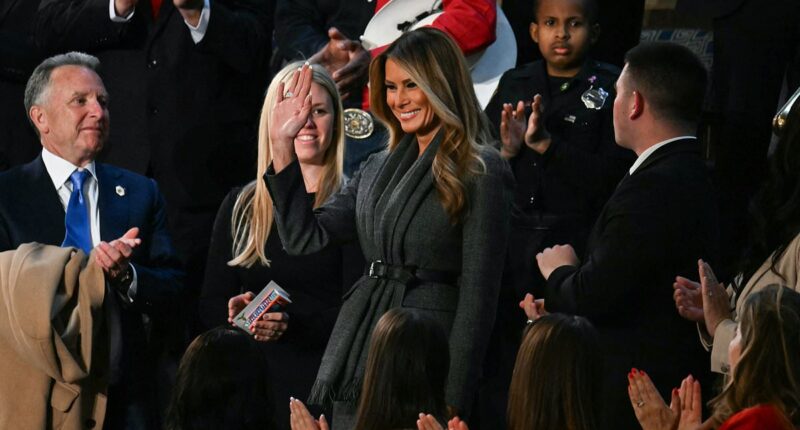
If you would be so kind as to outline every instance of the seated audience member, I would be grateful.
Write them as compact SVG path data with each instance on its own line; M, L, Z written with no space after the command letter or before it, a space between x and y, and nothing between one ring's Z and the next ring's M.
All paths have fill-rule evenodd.
M191 343L181 361L166 420L166 430L238 429L249 430L271 430L276 429L270 396L270 386L275 383L268 374L262 364L263 356L255 341L238 328L220 326L200 335Z
M105 295L105 278L102 268L95 259L73 249L35 243L20 245L17 249L0 253L0 387L0 429L54 429L73 430L84 429L92 425L102 429L106 411L106 392L108 384L108 332L105 317L107 308L103 306Z
M600 428L600 413L603 404L601 395L603 358L601 354L597 331L586 318L561 314L547 314L533 321L525 334L517 356L509 392L507 423L509 430L550 429L588 430Z
M706 353L693 338L697 329L676 315L672 298L674 275L693 273L699 258L715 259L717 252L717 211L708 172L695 137L706 87L707 73L699 59L688 48L668 43L639 44L626 55L627 62L616 84L617 93L614 103L614 127L617 144L634 151L638 158L602 210L592 231L582 263L570 245L547 248L536 258L546 282L543 296L548 311L570 313L587 317L598 330L605 359L603 407L604 428L636 428L636 422L623 391L625 376L634 361L647 366L656 382L667 383L690 373L702 379L710 376L706 363Z
M100 62L93 56L72 52L45 59L33 72L26 86L25 107L43 146L41 155L31 162L0 174L0 250L10 250L29 242L76 247L88 254L93 250L96 261L102 267L108 286L108 301L113 316L109 325L111 340L110 380L107 425L114 429L158 427L158 405L153 393L156 387L154 350L160 342L167 317L182 306L184 294L183 273L168 233L164 203L155 181L131 172L95 161L109 134L108 93L96 71ZM147 316L149 327L142 321Z
M502 143L502 155L508 159L517 182L512 215L512 231L506 256L499 312L485 368L487 375L496 374L482 391L479 401L482 428L504 427L505 398L523 326L515 311L516 303L528 292L541 296L544 281L536 264L535 256L548 246L569 243L582 255L595 218L634 159L634 152L616 145L614 138L612 109L615 92L614 86L620 71L618 67L592 60L588 53L600 34L597 0L538 0L533 2L534 18L530 25L530 36L537 44L543 59L520 66L505 73L485 111Z
M448 413L445 401L445 384L447 380L449 361L448 338L438 322L418 311L406 308L395 308L385 313L377 323L371 339L362 391L356 417L355 430L374 430L413 429L421 410L441 419L446 418ZM291 404L293 430L314 430L328 427L325 418L321 416L318 422L312 419L302 402L292 399Z
M305 399L309 395L322 355L340 306L344 287L352 284L363 272L363 260L355 243L341 247L334 247L306 256L289 256L284 249L274 222L274 205L262 177L271 162L270 117L277 95L302 63L292 63L279 72L268 89L262 112L259 139L258 176L244 187L232 190L222 204L216 221L200 301L200 317L205 326L212 327L232 320L270 281L274 281L291 295L292 303L285 312L266 313L253 327L253 334L265 355L265 360L259 365L268 369L272 383L277 428L289 428L289 416L284 403L291 396ZM342 164L343 141L342 108L334 82L322 67L314 67L311 89L312 111L294 142L305 186L306 197L316 208L343 185Z
M745 255L740 275L727 290L716 282L709 282L713 277L710 267L700 263L700 274L701 284L682 277L676 279L674 297L679 313L686 318L700 324L701 340L706 348L711 348L711 369L716 372L727 373L730 368L727 352L728 345L735 334L736 318L740 313L747 296L772 283L779 283L800 291L800 279L798 272L800 257L800 103L795 103L790 112L770 161L770 176L751 204L750 245Z
M590 430L600 428L600 412L603 406L601 391L602 358L600 351L597 332L586 318L561 314L547 314L532 321L524 334L515 365L509 395L507 421L509 430L551 429ZM436 430L441 428L432 416L420 416L419 430ZM448 423L448 429L463 429L467 426L455 418Z
M800 293L776 284L772 284L749 295L742 305L737 331L728 348L729 362L731 367L730 378L721 393L709 403L713 411L711 417L702 424L700 384L691 375L682 382L680 389L673 389L671 406L667 406L650 379L644 372L632 370L629 376L629 397L637 417L644 430L690 429L749 430L792 430L800 427L800 297Z

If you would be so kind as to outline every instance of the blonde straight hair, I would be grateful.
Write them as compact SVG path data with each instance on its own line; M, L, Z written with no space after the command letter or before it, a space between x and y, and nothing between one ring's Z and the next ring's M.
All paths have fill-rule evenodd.
M239 194L234 205L231 222L232 248L233 258L226 264L230 266L251 267L257 263L269 267L270 261L265 252L265 245L270 233L274 217L272 201L263 179L268 167L272 161L272 145L269 138L269 132L271 125L271 109L276 104L279 82L289 83L293 72L302 66L303 62L295 62L284 67L273 79L267 91L260 118L258 141L258 162L256 179L245 186ZM342 187L343 177L344 136L342 103L334 81L323 67L317 65L312 67L313 81L325 88L332 100L334 109L334 127L332 141L328 147L323 160L324 167L320 176L314 206L318 207Z
M441 203L454 224L458 222L468 206L466 184L470 176L485 173L486 167L479 154L479 146L490 142L488 122L479 105L468 70L465 58L456 44L445 32L429 27L425 27L404 34L373 60L370 66L370 103L372 111L387 127L390 133L389 150L394 150L404 134L399 121L393 114L386 101L385 69L386 61L391 59L404 69L425 94L435 114L442 123L444 136L432 164L434 179Z

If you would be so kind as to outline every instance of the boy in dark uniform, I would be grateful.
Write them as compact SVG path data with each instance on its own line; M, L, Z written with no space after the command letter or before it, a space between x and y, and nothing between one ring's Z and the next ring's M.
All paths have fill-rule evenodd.
M501 154L509 160L518 184L515 199L514 229L508 255L505 282L517 292L517 301L527 292L536 292L542 281L534 258L544 247L559 243L570 243L580 255L597 214L635 157L633 153L616 145L614 138L612 112L614 85L620 71L617 67L588 59L587 55L599 32L596 0L539 0L534 3L535 20L530 27L531 37L537 43L544 58L508 71L503 75L495 94L486 108L486 112L502 142Z
M634 153L615 145L612 110L615 95L614 84L620 72L618 67L588 59L588 52L599 34L598 11L596 0L536 0L534 4L534 21L530 26L531 37L538 45L544 59L520 66L505 73L485 111L502 141L501 153L509 162L517 181L512 226L496 323L485 367L486 380L478 401L480 429L505 428L503 420L508 386L525 318L516 306L528 292L538 296L544 283L536 262L536 254L548 246L569 242L580 256L596 217L635 157Z

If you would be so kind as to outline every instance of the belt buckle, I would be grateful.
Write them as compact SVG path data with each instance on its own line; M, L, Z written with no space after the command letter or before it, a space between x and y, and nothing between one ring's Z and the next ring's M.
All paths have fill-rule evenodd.
M374 279L379 279L380 277L376 272L376 263L378 264L382 264L382 260L377 260L370 263L369 271L368 273L368 277Z

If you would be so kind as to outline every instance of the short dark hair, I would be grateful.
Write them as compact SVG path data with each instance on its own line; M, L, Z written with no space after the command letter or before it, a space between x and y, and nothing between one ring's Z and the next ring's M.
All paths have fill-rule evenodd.
M443 327L436 320L419 310L407 308L394 308L385 313L379 320L372 334L361 395L356 418L356 430L377 430L407 428L414 428L419 412L429 413L440 419L446 418L445 389L449 366L449 352L448 339Z
M700 119L709 74L702 62L691 50L684 46L665 42L642 43L628 51L625 57L628 75L633 85L653 107L655 114L666 120L676 122L696 125Z
M596 0L582 0L583 6L584 11L583 12L584 16L590 24L594 24L598 22L599 16L599 8L598 4ZM534 22L538 21L538 11L542 0L533 0L533 16Z
M220 326L198 336L188 348L181 361L167 414L165 429L171 430L196 430L228 428L269 430L277 428L271 418L273 411L270 392L270 379L268 375L264 356L255 340L239 329L227 326Z

